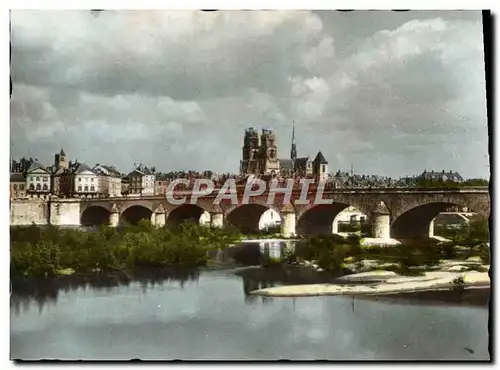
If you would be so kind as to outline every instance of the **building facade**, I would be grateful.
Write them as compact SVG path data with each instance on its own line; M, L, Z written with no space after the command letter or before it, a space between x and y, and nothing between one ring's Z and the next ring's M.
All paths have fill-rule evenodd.
M17 199L21 199L26 198L26 181L25 177L23 173L11 173L10 176L10 199L12 200Z
M98 181L99 195L106 197L118 197L122 196L122 181L121 174L115 167L101 164L98 164L91 169L97 175Z
M297 176L302 177L311 177L313 174L313 161L308 157L302 157L296 159L294 165L294 169Z
M446 172L443 170L440 172L435 172L434 170L430 171L425 170L421 175L416 178L422 180L444 181L463 182L464 180L460 174L456 172L451 172L453 171Z
M142 195L151 196L155 194L155 172L154 168L147 167L140 164L128 175L129 180L129 184L128 195L131 196L138 195Z
M166 196L168 185L169 182L166 180L156 180L155 183L155 195L157 195Z
M69 168L60 175L60 181L59 186L61 195L68 197L94 198L99 196L99 186L97 174L86 164L78 162L73 163L69 162Z
M87 165L83 163L78 163L73 167L74 181L74 193L79 197L97 197L100 191L99 187L99 183L97 174Z
M62 195L60 187L61 175L66 172L67 172L69 168L69 164L68 159L62 147L60 153L56 153L54 156L54 163L52 168L51 183L52 194L54 194L58 196Z
M37 161L35 161L26 172L26 187L27 196L31 198L42 198L47 199L51 192L51 172L42 165Z

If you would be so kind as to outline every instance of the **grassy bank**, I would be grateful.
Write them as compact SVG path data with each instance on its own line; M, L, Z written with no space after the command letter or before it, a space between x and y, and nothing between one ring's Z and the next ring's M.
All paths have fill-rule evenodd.
M11 276L38 277L48 277L67 274L106 273L119 271L130 272L140 269L160 269L173 266L187 268L206 265L208 261L207 252L212 249L224 248L241 239L242 235L228 229L213 229L192 224L185 224L170 228L155 228L147 221L143 221L137 226L128 226L117 229L103 227L93 232L71 229L62 229L55 227L40 228L35 226L20 228L11 228Z

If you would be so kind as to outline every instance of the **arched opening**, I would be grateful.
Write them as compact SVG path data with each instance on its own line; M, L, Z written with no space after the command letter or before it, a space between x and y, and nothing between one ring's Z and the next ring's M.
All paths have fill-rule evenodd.
M418 206L407 211L392 221L391 228L391 238L402 239L426 239L435 235L435 223L430 224L435 219L438 223L446 228L449 224L453 227L461 227L466 226L468 217L475 214L474 211L460 205L453 203L435 202ZM463 214L464 217L458 216Z
M349 206L348 204L338 203L331 204L322 204L316 205L306 211L298 220L296 230L297 234L301 236L316 235L328 235L333 233L333 223L338 214Z
M342 234L370 234L370 229L368 221L368 216L362 212L358 209L352 206L348 206L336 215L333 222L332 227L332 232Z
M281 223L281 217L278 212L260 204L246 204L238 207L231 211L226 217L226 223L238 228L242 233L255 233L262 229L264 230L268 230L271 223L279 226ZM277 224L276 222L277 217L279 222Z
M200 217L204 214L205 210L197 205L191 204L183 204L172 211L168 216L167 223L174 226L187 222L196 223L200 223Z
M136 225L142 220L151 220L152 211L147 208L143 206L136 205L130 207L123 211L120 217L120 223L127 223L132 225Z
M259 230L264 230L270 232L274 232L278 233L280 232L282 220L280 214L275 210L270 208L264 211L259 220Z
M102 207L98 206L93 206L88 208L82 213L81 220L81 225L89 227L89 226L108 225L110 217L110 212L106 209Z

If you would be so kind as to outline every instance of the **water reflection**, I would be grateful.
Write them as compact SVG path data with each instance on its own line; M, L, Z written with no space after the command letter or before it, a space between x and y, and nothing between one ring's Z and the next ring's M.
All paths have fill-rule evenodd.
M270 260L281 260L286 254L286 250L291 247L282 242L267 242L265 243L246 243L230 249L212 252L210 257L214 262L211 269L225 269L231 275L241 279L244 301L250 305L260 301L268 304L273 298L250 295L251 291L287 285L332 283L337 276L327 272L318 272L303 266L283 264L269 264ZM84 292L90 289L97 291L112 293L117 287L128 286L133 283L138 284L144 293L150 288L174 283L182 289L187 282L195 282L199 280L200 270L165 269L159 272L145 271L136 272L133 276L125 274L118 274L110 276L69 276L54 280L38 280L34 279L12 281L11 311L18 316L22 311L30 310L30 304L35 304L40 313L47 304L55 304L60 293L68 293L80 290ZM468 290L462 291L409 293L390 296L368 297L362 299L381 300L396 303L405 302L415 304L440 304L444 302L464 305L487 306L489 299L489 290L483 290L473 291Z
M138 358L145 359L238 360L315 359L350 360L419 359L487 359L487 310L463 307L464 299L449 307L410 304L405 300L387 302L381 299L368 300L349 297L271 298L248 295L255 289L290 284L329 282L335 277L304 267L267 263L283 257L287 252L283 245L262 245L258 243L211 253L215 267L197 271L173 270L155 273L149 272L103 277L66 277L58 280L13 282L11 301L11 358L34 359L44 358L105 360Z
M58 279L42 279L12 280L11 311L18 316L23 311L30 310L30 304L36 304L40 314L46 305L54 305L57 301L60 293L67 294L73 292L91 290L111 293L115 288L123 286L129 286L132 282L139 283L144 293L147 289L173 282L179 284L181 290L188 281L196 281L199 277L199 270L188 270L170 269L155 273L147 272L137 272L133 277L123 274L119 274L108 276L69 276Z

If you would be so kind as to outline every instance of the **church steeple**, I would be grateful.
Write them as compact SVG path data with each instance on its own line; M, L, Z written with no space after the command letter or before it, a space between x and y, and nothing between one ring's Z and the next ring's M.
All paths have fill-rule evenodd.
M292 138L291 151L290 158L294 161L296 160L297 156L297 152L295 140L295 125L293 121Z

